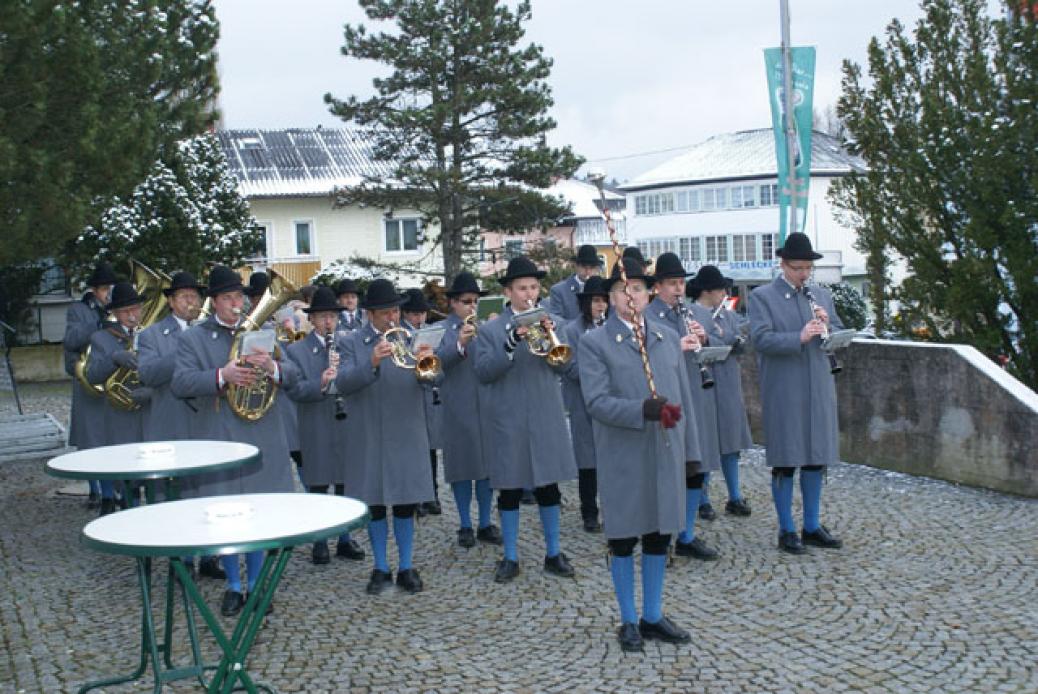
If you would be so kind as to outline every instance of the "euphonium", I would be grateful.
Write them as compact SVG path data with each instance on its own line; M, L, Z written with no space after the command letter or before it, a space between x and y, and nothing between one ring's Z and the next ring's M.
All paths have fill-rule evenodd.
M99 383L97 384L90 383L86 376L87 369L91 353L91 346L88 344L77 360L74 369L75 377L87 392L97 397L101 397L105 395L104 384ZM111 322L106 319L106 323Z
M241 355L242 339L245 333L260 329L274 313L297 293L297 288L289 281L270 269L271 280L270 285L248 315L242 320L234 336L230 352L229 359L241 365L245 364L245 355ZM226 391L227 403L235 414L248 421L255 421L263 417L273 405L277 392L277 384L269 380L261 369L257 369L256 380L249 386L228 385Z
M545 330L540 323L527 327L526 340L530 353L543 358L552 366L562 366L569 362L573 356L571 347L562 343L557 336L553 328ZM529 311L535 308L533 299L528 301Z
M138 292L146 298L142 307L140 322L131 337L132 341L131 350L136 352L137 348L136 340L140 331L164 318L170 310L163 291L171 286L171 278L161 271L155 272L140 262L131 260L133 271L133 280ZM117 409L131 411L139 409L140 405L133 400L132 392L141 386L138 370L120 366L105 382L104 388L108 402Z
M420 358L416 355L411 347L411 335L408 329L390 324L390 328L384 333L383 337L392 347L392 360L399 368L414 370L417 379L422 382L433 382L443 370L439 358L433 355ZM392 336L399 336L398 339L390 339Z

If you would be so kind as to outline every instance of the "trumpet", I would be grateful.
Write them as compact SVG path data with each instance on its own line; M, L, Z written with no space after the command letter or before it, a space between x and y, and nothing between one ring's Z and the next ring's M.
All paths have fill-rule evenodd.
M678 312L685 322L688 334L694 334L692 327L694 320L691 312L682 299L679 298L676 308ZM714 387L715 383L707 366L703 363L699 363L699 367L701 379L701 387L704 389L709 389ZM692 351L698 355L702 349L702 344L697 340L697 347Z
M334 332L330 332L324 336L326 349L328 353L328 366L334 368L338 369L339 363L339 356L335 342ZM336 393L334 400L335 409L334 412L334 418L339 421L346 419L348 414L346 410L345 400L340 393Z
M470 314L463 320L463 325L471 325L474 330L474 337L478 332L478 324L477 311L478 309L474 308Z
M820 336L822 343L822 348L825 352L828 358L830 369L830 373L835 375L841 372L842 368L833 352L826 349L825 343L828 339L830 334L827 322L821 321L823 331ZM803 288L805 298L808 300L813 316L817 319L818 312L822 310L815 300L809 288L805 285Z
M567 364L572 358L572 348L560 341L552 327L545 329L541 323L527 326L525 338L530 353L546 359L550 366L561 366ZM524 313L535 310L535 303L531 298L528 302L528 309Z
M397 326L391 320L389 329L382 336L392 347L392 361L400 368L414 370L417 379L421 382L433 382L443 372L439 358L434 355L419 358L412 349L411 343L412 339L409 331L403 327Z

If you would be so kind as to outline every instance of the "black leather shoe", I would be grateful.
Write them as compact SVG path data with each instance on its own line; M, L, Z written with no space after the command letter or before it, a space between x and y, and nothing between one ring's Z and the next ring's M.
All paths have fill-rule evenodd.
M461 528L457 531L458 543L460 547L467 548L474 547L476 543L475 534L472 528Z
M423 583L416 569L412 568L398 571L396 581L396 585L400 588L412 594L423 591Z
M698 511L699 519L706 521L714 521L717 517L717 515L711 504L700 505Z
M505 583L509 582L519 575L520 569L518 562L506 559L503 559L498 562L495 572L494 581L498 583Z
M501 546L503 543L503 539L500 531L496 525L491 524L485 527L479 528L476 532L476 539L481 542L488 544Z
M714 549L710 547L700 538L696 537L690 543L685 543L678 540L675 544L675 554L682 556L689 557L705 561L716 561L719 557L719 553Z
M365 559L365 552L355 540L351 539L347 542L338 541L336 548L336 556L355 561Z
M330 563L330 555L328 545L326 541L322 540L313 544L312 553L312 563L316 565L324 565Z
M778 539L778 548L783 551L791 554L798 555L804 554L807 551L796 532L780 532Z
M100 495L96 492L89 492L87 504L87 509L95 509L99 507L100 503Z
M627 652L644 652L644 643L637 624L632 622L622 624L618 631L618 638L622 651Z
M726 514L743 517L747 517L751 516L751 509L747 502L741 498L737 500L730 500L726 503L725 510Z
M601 524L597 518L598 517L588 517L583 520L583 529L589 533L597 533L601 532L602 528Z
M532 490L523 490L521 501L522 505L534 505L537 503L536 498Z
M118 510L117 504L113 498L102 498L100 503L99 516L105 516L115 512Z
M824 526L820 526L817 531L811 532L804 531L802 534L802 543L806 545L830 549L838 549L842 547L842 541L832 535Z
M442 515L442 509L438 499L430 502L426 502L422 505L425 509L428 515Z
M221 566L217 557L202 557L199 563L199 575L215 579L222 580L226 579L226 574L224 570Z
M575 573L565 554L561 552L553 557L546 557L544 561L544 570L549 573L562 577L571 578L575 576Z
M366 587L366 592L372 595L376 595L380 593L387 587L392 585L392 576L391 572L374 569L371 574L369 581Z
M243 594L239 592L230 590L226 590L222 599L220 608L222 616L229 617L237 615L242 609L245 602Z
M666 616L662 616L658 622L654 623L650 623L642 619L639 622L638 628L641 635L644 639L660 640L669 643L687 643L691 641L690 634L673 623Z

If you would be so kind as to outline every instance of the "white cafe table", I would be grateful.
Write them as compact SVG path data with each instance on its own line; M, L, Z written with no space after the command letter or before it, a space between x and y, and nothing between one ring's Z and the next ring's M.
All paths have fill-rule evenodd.
M193 676L210 692L231 692L239 684L248 692L275 691L271 686L254 682L246 670L247 657L294 546L314 542L363 526L368 521L368 506L354 499L327 495L280 493L194 498L144 506L101 517L86 525L81 535L84 546L105 553L131 556L136 559L143 607L141 665L131 678L121 677L85 685L80 691L140 678L150 657L155 673L155 692L160 692L164 682ZM211 680L206 684L203 673L214 668L202 665L194 632L190 629L195 665L174 670L169 661L169 627L165 647L165 668L159 654L150 606L150 575L152 558L167 557L173 572L186 593L185 608L189 616L194 604L224 653ZM267 550L255 588L251 592L232 634L228 637L196 586L182 558L193 554L211 555L234 554ZM172 591L167 592L167 625L171 624Z

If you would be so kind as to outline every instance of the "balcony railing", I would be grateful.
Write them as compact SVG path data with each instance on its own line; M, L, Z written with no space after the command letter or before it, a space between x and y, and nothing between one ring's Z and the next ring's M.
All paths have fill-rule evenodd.
M600 219L583 220L578 220L574 236L574 243L578 245L589 244L598 246L610 244L609 234L604 220ZM627 240L626 220L621 218L613 220L619 241L625 244Z

